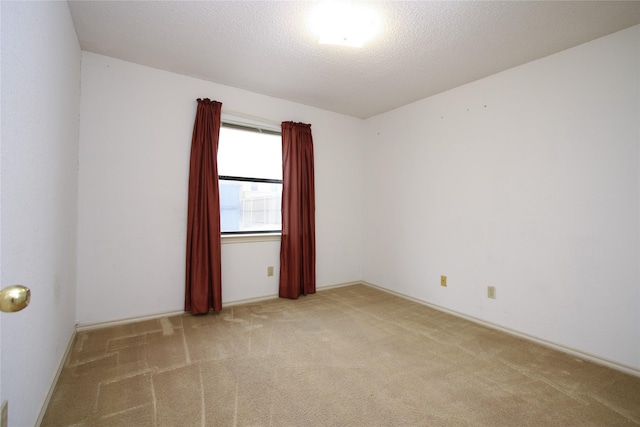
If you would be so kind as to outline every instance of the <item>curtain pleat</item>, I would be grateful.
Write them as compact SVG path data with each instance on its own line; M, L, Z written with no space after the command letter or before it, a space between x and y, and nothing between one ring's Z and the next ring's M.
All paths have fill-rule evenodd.
M218 311L222 310L221 295L221 250L220 227L220 207L217 162L217 155L221 118L221 103L207 99L198 99L197 111L193 130L190 165L188 200L187 242L186 253L185 311L195 314L205 314L211 310Z
M301 295L316 293L316 284L315 221L314 158L311 124L282 122L283 177L282 182L282 234L280 260L280 278L279 297L296 299Z

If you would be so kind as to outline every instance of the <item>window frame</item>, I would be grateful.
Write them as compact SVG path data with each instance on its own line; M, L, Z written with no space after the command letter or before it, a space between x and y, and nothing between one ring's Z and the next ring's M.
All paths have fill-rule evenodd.
M271 236L280 238L282 230L282 223L278 230L261 230L239 231L221 231L221 237L229 242L234 242L233 237L250 237L267 238ZM258 125L250 124L240 124L235 122L227 121L223 118L221 122L221 127L225 127L238 130L281 136L281 131L272 130ZM223 181L234 181L258 183L265 183L278 184L282 185L282 179L257 178L223 175L218 175L218 182Z

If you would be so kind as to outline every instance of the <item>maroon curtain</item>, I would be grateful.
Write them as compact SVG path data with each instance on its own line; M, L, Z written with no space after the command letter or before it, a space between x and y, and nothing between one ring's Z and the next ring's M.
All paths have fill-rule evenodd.
M315 255L315 206L314 183L314 158L311 125L307 124L288 122L282 122L282 129L283 173L282 186L282 234L280 260L280 284L279 297L296 299L301 295L311 294L316 292Z
M192 138L188 198L188 210L186 264L185 310L194 314L208 313L210 309L221 311L221 255L219 190L217 166L217 155L220 127L221 103L207 99L198 99L197 110Z

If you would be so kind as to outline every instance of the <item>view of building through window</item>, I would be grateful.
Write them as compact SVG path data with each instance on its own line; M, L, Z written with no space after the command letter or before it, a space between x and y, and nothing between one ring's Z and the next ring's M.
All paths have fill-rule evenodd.
M282 160L281 135L277 132L224 124L221 126L218 154L218 166L220 193L221 223L222 233L248 233L277 232L281 231Z

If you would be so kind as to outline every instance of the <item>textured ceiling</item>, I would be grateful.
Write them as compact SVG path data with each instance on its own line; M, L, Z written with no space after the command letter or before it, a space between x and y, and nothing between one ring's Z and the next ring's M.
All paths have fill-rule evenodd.
M461 1L365 2L381 11L383 22L382 32L361 49L318 44L308 27L309 15L319 2L243 1L69 1L70 9L82 49L140 64L215 82L362 118L366 118L640 23L640 2L590 1L545 1L471 2Z

